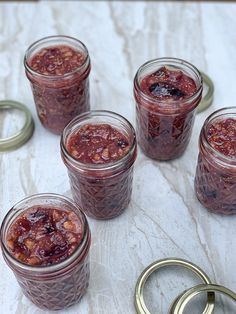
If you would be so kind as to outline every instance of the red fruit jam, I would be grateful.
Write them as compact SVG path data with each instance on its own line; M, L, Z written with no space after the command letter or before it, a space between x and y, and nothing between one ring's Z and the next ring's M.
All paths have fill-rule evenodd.
M15 258L24 263L31 265L38 265L45 266L57 263L66 259L73 253L78 246L81 240L83 231L80 219L74 212L70 212L55 208L37 206L28 209L17 218L10 227L7 234L7 246L9 250Z
M236 107L226 108L217 111L207 118L201 132L199 142L199 153L198 162L195 179L195 188L196 194L199 200L205 207L214 212L224 214L236 214Z
M66 124L77 115L90 110L89 97L89 86L88 77L90 70L90 62L88 52L85 46L79 40L64 36L52 36L43 39L30 46L25 55L25 63L26 75L30 81L38 114L42 124L48 129L54 133L61 134Z
M137 135L139 144L143 151L148 157L159 160L167 160L179 157L185 150L189 141L194 120L196 108L201 99L202 91L202 82L199 72L190 64L181 60L164 58L151 61L141 66L136 75L134 82L134 94L136 102Z
M228 157L231 157L232 159L236 159L236 119L234 118L227 118L223 120L221 118L210 125L207 134L207 138L209 143L215 150Z
M74 199L89 216L98 219L107 219L115 217L121 214L130 202L132 189L133 168L133 164L136 158L136 143L135 134L133 129L129 122L122 117L114 113L103 111L95 111L80 116L72 121L64 130L61 143L61 149L63 161L67 167Z
M15 205L4 218L1 228L1 243L3 256L8 266L12 269L23 292L31 301L39 307L44 309L57 310L65 308L79 301L86 291L89 283L89 262L90 232L88 224L85 216L76 205L66 198L55 194L40 194L29 197Z
M88 124L83 126L76 132L69 137L67 147L69 153L76 159L84 163L101 164L113 162L118 160L128 153L130 146L128 138L126 136L110 125L106 124L98 124L90 125Z

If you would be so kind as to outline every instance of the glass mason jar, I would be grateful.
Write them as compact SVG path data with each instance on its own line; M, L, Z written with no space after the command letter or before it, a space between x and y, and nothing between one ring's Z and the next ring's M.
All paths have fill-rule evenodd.
M188 145L195 117L196 108L201 100L203 87L202 80L200 73L193 65L183 60L174 58L161 58L146 62L138 70L134 79L134 96L136 103L136 127L138 143L145 155L153 159L160 160L168 160L176 158L182 155ZM192 79L196 85L196 89L193 95L180 98L181 99L158 99L146 93L142 87L142 80L150 75L154 74L163 67L175 71L180 71Z
M228 108L223 108L214 112L206 119L201 131L199 139L199 152L198 161L195 178L195 191L198 199L204 207L213 212L223 214L236 214L236 157L230 157L220 152L213 147L208 137L208 130L211 125L218 121L223 121L226 119L234 119L235 129L236 127L236 107L230 107ZM218 144L223 145L225 131L221 129L222 133L222 139ZM235 134L232 140L235 144Z
M89 251L91 239L90 231L86 217L76 204L67 198L56 194L37 194L24 199L11 208L3 220L1 228L1 244L3 256L6 262L13 272L26 297L39 307L44 309L57 310L65 308L79 301L86 291L89 283ZM58 263L47 266L35 266L26 264L16 259L11 253L7 245L7 234L10 227L17 217L33 206L47 206L58 208L65 210L72 211L78 215L83 231L81 241L73 253L64 260Z
M80 41L74 38L66 36L49 36L35 42L29 47L25 54L24 63L26 75L30 82L39 118L44 127L56 134L61 134L66 124L73 118L79 114L88 111L90 108L89 87L90 59L88 51L85 45ZM74 52L78 52L83 55L83 61L70 72L65 73L59 69L55 69L55 63L50 64L50 53L59 53L52 48L65 49L66 46L73 50L73 52L69 51L64 52L68 54L67 60L58 57L59 67L63 62L67 62L66 67L72 58ZM40 64L48 69L55 71L48 75L48 72L37 71L36 65L31 64L33 58L44 51L50 48L52 52L47 52Z
M74 118L64 129L61 140L61 154L68 171L73 198L81 207L88 216L98 219L108 219L113 218L121 214L129 204L131 198L133 175L133 165L136 158L136 137L135 132L131 124L123 117L113 112L107 111L91 111ZM126 136L130 144L129 151L120 159L116 161L103 164L98 164L84 163L77 160L72 156L68 150L68 140L81 126L85 125L104 124L104 123L113 127Z

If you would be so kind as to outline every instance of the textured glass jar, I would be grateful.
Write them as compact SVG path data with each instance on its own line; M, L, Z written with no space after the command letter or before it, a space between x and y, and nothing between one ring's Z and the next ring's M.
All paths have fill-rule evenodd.
M123 212L130 202L132 190L133 172L133 165L136 158L136 139L135 132L131 124L123 117L113 112L105 111L92 111L81 115L72 120L66 127L63 132L61 140L61 154L68 171L72 193L74 199L88 216L98 219L109 219L118 216ZM69 152L67 148L67 144L69 137L83 125L88 124L104 124L108 124L127 136L130 143L130 147L127 154L117 161L104 164L95 164L83 163L75 159Z
M11 208L3 220L1 228L1 243L3 256L6 262L13 272L26 297L39 307L44 309L55 310L66 308L79 301L86 291L89 283L89 251L91 239L90 231L86 217L81 211L77 205L67 198L56 194L38 194L29 197L21 201ZM75 212L79 216L83 229L83 235L80 243L73 253L66 259L61 262L47 266L31 266L23 263L16 259L10 252L7 247L6 240L8 230L10 226L19 215L32 206L48 206L58 208L62 208L66 210Z
M74 38L66 36L49 36L37 41L30 46L26 52L24 62L26 75L30 82L39 118L44 127L56 134L61 134L66 124L73 118L79 114L87 111L90 109L89 88L90 59L87 48L82 42ZM84 60L83 64L71 72L60 75L45 75L37 72L30 66L30 61L42 48L56 47L60 46L68 46L80 52L84 55Z
M211 124L218 119L234 118L236 122L236 107L232 107L230 108L224 108L214 112L206 119L201 131L199 139L199 152L198 161L195 178L195 189L196 195L200 202L208 209L213 212L223 214L236 214L236 158L231 158L214 149L209 142L207 135L208 129Z
M134 79L134 95L136 103L136 121L137 141L145 155L153 159L162 160L168 160L176 158L182 155L188 145L195 117L196 108L201 100L203 87L200 72L191 64L183 60L174 58L161 58L146 62L138 70ZM143 78L153 73L163 67L166 67L172 70L180 70L193 79L196 85L196 91L192 96L184 98L180 100L159 100L146 94L141 87L141 82Z

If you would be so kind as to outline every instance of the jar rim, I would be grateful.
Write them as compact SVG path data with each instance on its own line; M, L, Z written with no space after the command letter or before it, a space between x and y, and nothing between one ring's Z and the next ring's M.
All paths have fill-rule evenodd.
M24 64L25 70L26 70L33 75L42 78L49 80L57 80L58 78L62 79L71 77L72 76L85 68L86 69L90 64L90 58L88 50L84 43L78 39L75 38L70 36L62 35L54 35L50 36L47 36L40 39L32 43L28 48L25 53L24 58ZM72 71L59 76L57 75L47 75L40 73L39 73L33 69L30 65L28 61L30 53L32 52L32 50L41 44L48 41L50 42L50 40L61 40L70 41L75 43L81 45L81 46L85 55L85 59L83 63L75 69Z
M142 71L149 66L153 64L162 64L163 62L163 66L172 66L179 65L184 66L189 69L195 74L198 79L199 86L193 95L185 97L184 99L178 100L172 100L168 103L172 106L174 105L172 104L186 103L193 100L199 96L203 89L203 80L200 71L194 65L189 62L179 58L169 57L163 57L161 58L157 58L149 60L140 66L137 71L134 78L134 88L139 92L143 99L150 102L150 103L154 103L158 102L158 104L167 106L166 105L166 101L164 100L160 100L150 96L143 92L140 86L139 78Z
M224 162L228 163L227 162L232 164L236 166L236 157L230 157L225 155L214 148L210 143L207 136L207 128L211 122L215 119L225 115L234 113L236 117L236 106L230 106L232 107L227 107L221 108L211 113L206 119L202 127L202 132L201 130L203 142L204 146L208 149L217 157ZM227 111L231 111L232 109L232 112L228 112L227 114Z
M70 121L66 126L63 131L61 138L61 149L63 153L69 161L73 163L77 166L84 170L88 169L91 170L102 170L102 171L114 169L121 164L130 159L130 155L134 153L136 149L136 134L134 128L130 122L126 118L119 114L111 111L105 110L92 110L79 115ZM79 122L83 121L83 119L97 116L99 117L106 116L114 118L118 120L122 120L128 127L132 133L133 137L129 150L126 154L116 161L102 164L95 164L85 163L78 160L71 155L68 150L65 143L67 129L68 130L76 121Z
M86 247L87 242L90 241L90 232L88 222L86 217L79 205L78 205L69 198L63 195L58 194L54 193L38 193L24 198L20 201L15 204L7 213L4 218L1 225L0 232L0 242L3 249L3 254L7 254L7 260L10 260L13 264L18 266L22 271L30 271L35 274L42 274L54 273L62 270L67 266L73 263L73 261L81 255ZM5 243L5 238L4 234L7 230L10 222L11 224L14 220L13 216L14 217L20 211L20 208L16 208L28 201L33 200L38 198L55 199L66 201L70 205L77 209L80 213L82 217L83 229L83 235L80 242L75 250L69 257L62 261L51 265L45 266L33 266L23 263L13 256L7 247Z

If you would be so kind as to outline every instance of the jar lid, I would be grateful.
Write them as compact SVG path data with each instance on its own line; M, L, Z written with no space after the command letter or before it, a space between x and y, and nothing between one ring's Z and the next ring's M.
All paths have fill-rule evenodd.
M201 72L201 75L203 79L203 97L200 103L197 108L197 113L201 112L205 110L212 104L214 91L214 86L213 82L210 77L203 72Z
M25 122L22 128L15 134L11 136L6 138L0 139L0 152L16 149L20 147L30 139L33 133L34 129L34 122L31 113L27 107L23 104L15 101L9 100L2 100L4 101L0 101L0 110L6 110L17 109L23 112L25 116Z
M201 268L191 262L187 261L183 259L173 258L162 259L151 264L146 268L144 270L139 277L135 289L135 307L138 314L151 314L145 304L144 297L143 293L145 284L150 275L158 269L167 266L181 266L188 269L192 271L206 284L210 284L211 282L209 278ZM208 300L205 308L203 313L208 314L213 313L214 307L214 295L211 291L208 294ZM173 302L172 309L179 299L183 295L181 295ZM173 314L173 312L169 312L169 314Z
M210 293L219 292L229 297L234 301L236 302L236 293L235 293L229 289L223 286L214 284L204 284L193 287L186 291L180 296L178 298L173 304L170 310L169 314L183 314L186 306L192 298L202 292L206 292ZM209 312L205 312L202 314L207 314L211 312Z

